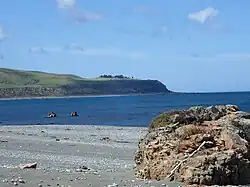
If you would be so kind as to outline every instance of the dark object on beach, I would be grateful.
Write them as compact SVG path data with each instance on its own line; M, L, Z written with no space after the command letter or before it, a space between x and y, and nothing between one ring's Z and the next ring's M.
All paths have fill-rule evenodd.
M79 172L85 172L91 170L87 167L85 166L81 166L74 171Z
M51 118L56 117L56 113L52 112L50 112L49 114L48 112L48 117Z
M110 138L108 137L104 137L99 140L106 141L110 141Z
M37 163L30 163L28 164L20 165L19 167L22 169L36 169L37 165Z
M79 116L77 112L73 112L72 111L71 116Z

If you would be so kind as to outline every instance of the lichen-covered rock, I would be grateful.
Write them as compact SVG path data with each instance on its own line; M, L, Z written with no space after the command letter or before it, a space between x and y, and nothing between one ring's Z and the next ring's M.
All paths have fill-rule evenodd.
M207 107L207 108L199 106L200 107L191 107L190 109L186 110L172 110L162 114L152 121L150 128L156 128L166 126L172 124L178 123L183 124L193 124L200 123L206 121L216 120L226 115L231 112L235 112L239 110L239 107L235 105L228 105L224 106L218 105L219 106L215 106Z
M146 136L139 142L138 149L135 155L136 168L135 173L138 178L145 179L154 179L159 180L166 179L175 180L190 185L241 185L250 184L250 149L249 145L250 135L250 114L239 110L238 106L232 105L219 105L221 106L201 107L193 107L187 110L182 110L170 111L159 116L153 121Z

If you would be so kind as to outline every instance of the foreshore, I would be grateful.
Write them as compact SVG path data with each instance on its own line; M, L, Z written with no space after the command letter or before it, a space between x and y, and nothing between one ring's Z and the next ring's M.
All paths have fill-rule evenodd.
M21 100L38 99L62 99L67 98L65 99L70 98L90 98L94 97L92 98L103 97L115 97L132 96L138 96L143 95L141 96L148 95L153 95L170 94L175 92L168 92L166 93L147 93L143 94L145 93L138 94L140 93L136 94L122 94L106 95L90 95L74 96L50 96L42 97L44 96L38 97L18 97L4 98L0 98L0 102L2 100Z
M164 184L170 186L177 186L177 184L171 184L166 181L148 181L136 180L134 174L134 153L137 149L139 139L143 137L147 131L147 128L129 127L97 126L82 126L43 125L39 126L0 126L0 187L7 187L15 185L28 187L45 186L77 187L90 186L97 187L112 186L164 186ZM34 163L37 162L37 169L21 169L17 166L21 164Z

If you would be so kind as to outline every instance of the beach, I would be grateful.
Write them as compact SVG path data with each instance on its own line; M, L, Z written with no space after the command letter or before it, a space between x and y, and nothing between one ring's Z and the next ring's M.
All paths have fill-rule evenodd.
M141 93L119 94L102 94L98 95L92 94L81 95L71 96L47 96L29 97L6 97L0 98L0 101L19 100L23 100L40 99L60 99L83 98L94 98L105 97L103 98L110 97L119 97L142 96L159 95L163 95L175 93L176 92L169 92L165 93L164 92L160 93ZM180 92L179 94L181 94Z
M147 133L147 128L129 127L97 126L83 125L81 126L49 125L35 126L0 126L0 187L7 187L14 185L30 187L41 186L48 186L75 187L92 186L96 187L107 186L163 186L168 184L168 186L177 186L177 184L170 184L165 181L148 181L136 180L134 174L134 153L137 149L138 141ZM20 164L37 163L36 169L29 168L27 169L21 169Z

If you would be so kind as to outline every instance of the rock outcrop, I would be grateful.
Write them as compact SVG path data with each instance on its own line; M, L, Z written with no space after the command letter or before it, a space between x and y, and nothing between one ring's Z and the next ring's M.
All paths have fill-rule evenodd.
M250 149L249 145L250 137L250 113L239 111L239 107L234 105L222 105L224 106L198 107L193 107L187 110L173 110L162 114L152 121L151 125L147 134L139 143L138 150L135 154L135 161L136 165L135 172L137 178L146 179L154 179L158 180L167 179L182 182L188 185L241 185L250 184Z

